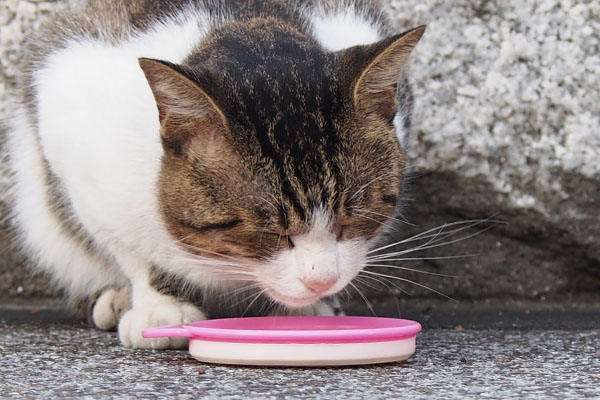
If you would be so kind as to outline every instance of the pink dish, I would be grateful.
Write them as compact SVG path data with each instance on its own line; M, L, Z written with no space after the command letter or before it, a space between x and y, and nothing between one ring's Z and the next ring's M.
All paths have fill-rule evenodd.
M146 338L171 337L189 337L189 350L191 355L200 361L225 364L285 366L313 366L375 364L403 360L411 356L415 350L417 333L421 330L421 325L414 321L400 319L371 317L342 317L257 317L208 320L179 325L158 327L144 330L142 335Z

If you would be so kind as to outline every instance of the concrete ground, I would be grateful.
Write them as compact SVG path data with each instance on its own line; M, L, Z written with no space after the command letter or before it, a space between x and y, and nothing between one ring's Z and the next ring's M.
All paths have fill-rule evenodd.
M470 311L464 306L455 310L445 309L430 310L408 305L407 313L423 322L424 330L419 334L416 355L404 362L378 366L341 368L273 368L237 367L202 364L189 357L186 351L129 350L121 347L115 333L95 330L55 309L5 306L0 309L0 397L15 399L44 398L208 398L231 399L262 398L458 398L600 398L600 307L569 309L527 309L523 311L502 311L479 307Z

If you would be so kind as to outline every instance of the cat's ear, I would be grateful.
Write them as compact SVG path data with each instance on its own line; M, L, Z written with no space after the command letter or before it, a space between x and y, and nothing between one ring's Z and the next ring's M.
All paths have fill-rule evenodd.
M158 110L163 144L180 152L193 137L214 136L219 130L226 129L227 125L226 117L210 96L205 92L194 82L177 69L175 65L162 61L144 58L139 58L139 64L145 75L154 96Z
M421 26L370 45L358 46L349 49L341 54L345 62L354 65L349 69L352 75L351 82L353 82L352 93L354 104L368 112L377 112L390 119L394 116L398 109L397 88L407 61L412 51L422 36L426 27Z

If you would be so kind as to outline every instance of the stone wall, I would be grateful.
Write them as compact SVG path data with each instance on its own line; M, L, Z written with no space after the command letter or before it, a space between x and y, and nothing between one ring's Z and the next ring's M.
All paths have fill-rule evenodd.
M423 226L466 218L495 216L508 224L497 226L485 234L445 248L442 254L479 253L478 257L438 267L443 272L458 272L466 277L455 281L447 291L458 296L485 298L492 296L559 297L575 293L600 293L600 144L600 37L600 3L593 1L459 1L425 0L420 2L393 1L390 8L399 26L427 23L428 31L416 50L412 66L416 95L415 131L410 141L412 161L418 176L413 187L413 208L407 212L413 221Z
M470 224L448 225L427 239L434 244L452 243L399 256L431 259L402 261L402 267L460 276L453 278L382 268L375 270L418 282L457 299L492 299L499 298L560 299L600 294L600 142L600 3L596 1L497 0L391 0L386 6L399 30L426 23L428 30L414 53L411 69L416 98L413 133L410 139L411 181L404 217L414 225L400 223L394 236L397 241L431 228L464 220L491 218L504 223L485 222L446 237L444 233ZM5 117L7 92L14 84L20 46L26 36L56 2L3 0L0 5L0 118ZM5 230L0 237L0 293L18 295L50 293L41 279L32 280L6 245L7 237ZM372 275L357 284L366 292L407 292L413 296L440 295L404 281L391 280L381 285L373 280L380 276ZM6 187L6 171L2 170L0 176L2 193ZM490 227L488 231L475 235L478 230ZM471 255L454 259L441 257Z

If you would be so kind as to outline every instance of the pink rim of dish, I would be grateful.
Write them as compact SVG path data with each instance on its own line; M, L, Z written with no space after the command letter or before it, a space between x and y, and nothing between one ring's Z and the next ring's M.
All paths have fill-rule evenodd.
M318 316L316 317L257 317L218 319L199 321L186 324L166 326L143 330L143 337L147 338L170 337L187 337L191 339L224 342L249 343L296 343L300 344L381 342L405 339L413 337L421 330L421 325L415 321L391 318L373 317Z

